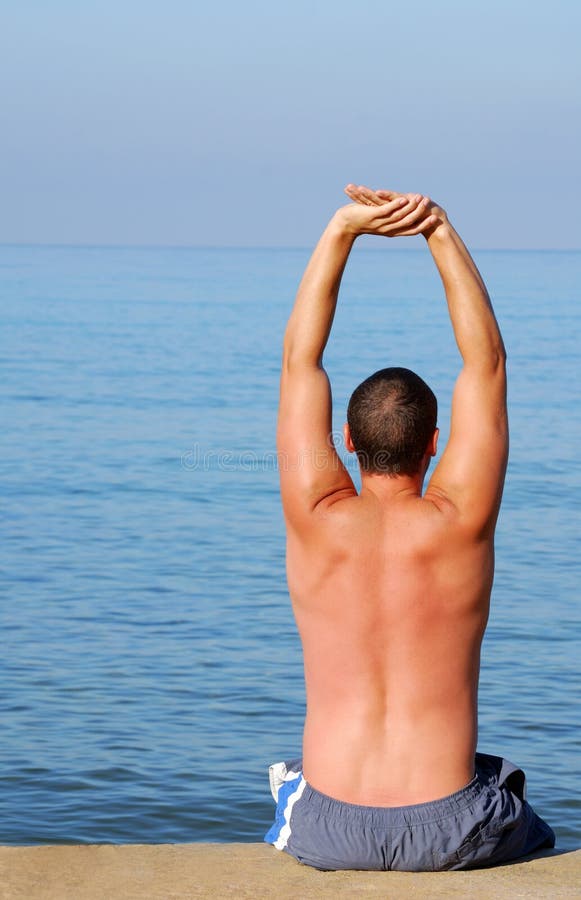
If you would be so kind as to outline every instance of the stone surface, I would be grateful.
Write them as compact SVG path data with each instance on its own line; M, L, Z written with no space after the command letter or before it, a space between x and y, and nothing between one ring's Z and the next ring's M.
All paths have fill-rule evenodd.
M319 872L302 865L266 844L197 844L182 845L65 845L22 847L0 847L0 899L5 900L189 900L193 898L252 900L308 900L312 898L427 898L487 898L491 900L581 898L581 850L567 853L548 851L541 856L499 867L465 872L424 873L372 872Z

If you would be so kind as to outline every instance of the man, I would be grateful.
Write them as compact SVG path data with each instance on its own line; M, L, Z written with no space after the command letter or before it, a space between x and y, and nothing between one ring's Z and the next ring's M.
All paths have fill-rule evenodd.
M286 520L288 584L303 647L307 702L302 759L271 766L271 789L278 802L276 820L264 840L319 869L364 869L437 870L489 865L522 856L541 846L554 846L554 833L524 800L524 772L502 758L477 753L477 696L480 648L487 620L494 565L493 540L507 462L508 439L504 346L484 283L474 263L443 209L421 195L404 195L349 185L345 191L354 202L339 209L330 221L306 269L285 334L277 437L283 506ZM331 392L321 358L330 333L342 274L355 239L363 233L392 237L423 234L444 283L451 324L464 363L454 389L450 439L423 495L423 480L437 445L436 399L422 379L405 368L382 369L358 386L350 401L344 436L347 449L357 454L362 475L359 495L331 440Z

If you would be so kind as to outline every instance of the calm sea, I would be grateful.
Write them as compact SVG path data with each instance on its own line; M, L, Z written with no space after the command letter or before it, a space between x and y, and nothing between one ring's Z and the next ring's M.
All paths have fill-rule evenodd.
M281 336L308 250L0 247L0 294L2 326L1 533L0 843L260 841L274 811L266 777L269 762L299 754L304 706L301 658L285 585L283 530L273 456ZM475 254L493 296L510 355L511 459L497 542L497 569L491 618L484 646L480 701L480 749L514 759L527 771L530 801L555 828L561 848L581 847L579 658L580 614L579 504L581 427L578 401L581 254L572 252L483 252ZM391 364L410 366L431 382L440 399L443 437L447 431L450 392L459 363L446 315L442 290L425 246L416 250L356 248L346 276L327 362L333 385L338 430L351 388L373 370Z

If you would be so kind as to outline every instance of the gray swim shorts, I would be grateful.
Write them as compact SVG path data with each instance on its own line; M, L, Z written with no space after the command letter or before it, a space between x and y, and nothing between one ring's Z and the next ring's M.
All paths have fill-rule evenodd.
M477 752L475 763L476 776L466 787L447 797L431 802L402 807L375 807L342 802L321 793L307 783L302 773L302 759L279 763L270 767L271 790L277 805L275 822L265 836L265 841L290 854L300 862L321 870L354 869L367 870L438 871L490 866L518 858L543 847L554 847L554 832L533 810L525 798L526 781L523 771L505 759Z

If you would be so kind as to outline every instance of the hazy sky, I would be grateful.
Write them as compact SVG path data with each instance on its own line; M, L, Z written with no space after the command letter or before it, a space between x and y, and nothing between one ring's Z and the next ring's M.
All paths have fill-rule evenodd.
M296 0L284 4L266 0L215 0L210 4L183 0L1 0L0 57L1 101L0 242L310 246L332 211L343 202L342 187L349 181L429 193L444 205L472 247L567 248L581 247L580 133L580 0L518 0L398 0Z

